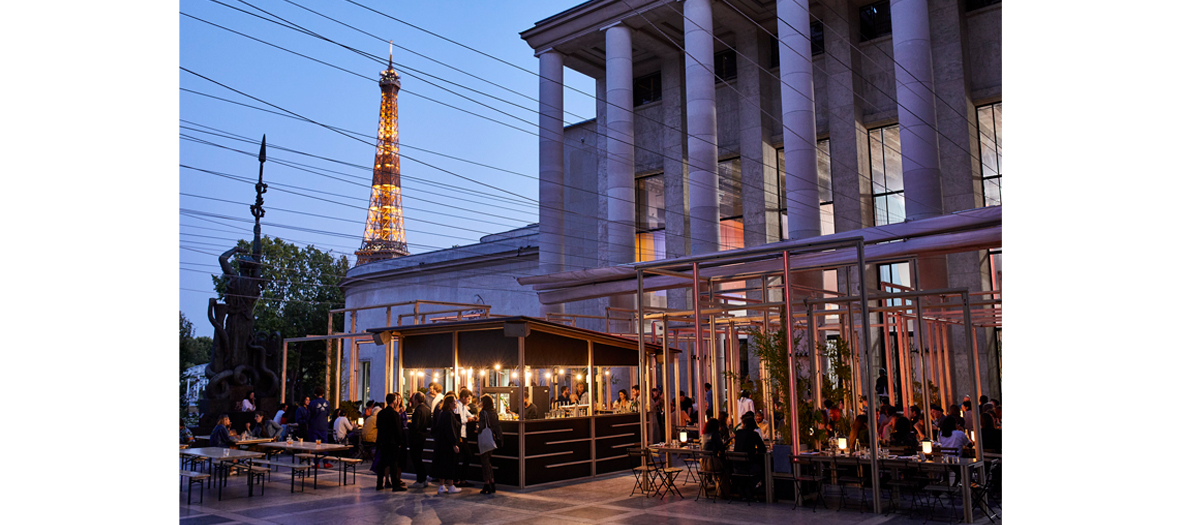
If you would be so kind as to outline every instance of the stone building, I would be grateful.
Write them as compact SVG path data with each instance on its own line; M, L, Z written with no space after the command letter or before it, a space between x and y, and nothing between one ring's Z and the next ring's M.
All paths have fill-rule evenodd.
M1001 4L998 0L766 0L592 0L540 21L520 35L535 50L540 74L540 225L527 234L461 248L473 254L516 245L519 255L495 260L519 277L706 253L856 230L1001 204L1002 147ZM466 266L443 251L354 267L345 286L348 305L480 294L495 313L510 315L578 314L602 316L606 306L633 307L622 300L599 299L545 306L527 300L530 290L510 282L463 278ZM999 289L1001 254L999 249L929 257L919 262L922 288L966 287L974 291ZM568 125L561 119L563 72L567 68L596 79L597 118ZM1000 334L990 328L980 344L984 393L999 393ZM908 263L880 264L868 285L912 285ZM427 274L487 284L488 292L448 288L439 278L421 286L414 281ZM820 284L829 290L848 286L835 272L826 272ZM671 293L655 306L684 307L684 296ZM966 384L967 364L954 361L956 384Z

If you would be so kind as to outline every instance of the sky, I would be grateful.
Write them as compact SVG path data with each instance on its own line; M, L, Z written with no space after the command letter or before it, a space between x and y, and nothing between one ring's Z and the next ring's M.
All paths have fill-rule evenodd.
M401 76L402 89L398 97L404 218L410 253L414 254L478 242L480 237L537 222L537 123L538 61L519 33L581 1L544 1L482 2L443 0L426 2L271 0L186 0L179 2L179 295L181 312L193 323L196 335L212 335L206 312L219 254L252 235L253 182L258 177L258 142L265 133L268 147L264 181L271 185L264 198L263 234L348 257L352 264L364 230L381 96L377 80L387 64L392 39L394 68ZM565 120L567 124L594 117L594 80L566 68ZM266 19L290 22L325 39L286 28ZM338 44L379 57L363 56ZM261 107L279 115L239 105ZM288 118L288 111L306 119Z

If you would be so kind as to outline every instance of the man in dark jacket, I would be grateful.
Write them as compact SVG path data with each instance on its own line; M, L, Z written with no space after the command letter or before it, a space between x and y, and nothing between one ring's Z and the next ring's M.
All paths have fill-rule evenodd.
M431 410L424 395L417 391L411 398L412 414L410 419L407 439L409 443L410 456L416 476L416 482L410 486L418 489L428 487L427 476L422 456L425 443L430 433L429 429L431 422Z
M309 403L308 440L319 440L324 443L328 443L330 434L329 427L329 406L328 402L324 397L326 390L321 386L317 386L315 390L316 398ZM328 469L332 468L331 463L324 461L323 468Z
M400 481L401 473L398 460L398 452L405 442L405 433L402 427L401 418L396 408L397 394L391 393L386 395L386 405L392 408L379 411L376 417L377 435L377 440L380 456L380 461L377 467L377 491L389 486L394 491L406 491L406 486ZM388 476L389 482L385 481Z
M310 413L307 407L310 402L310 397L304 396L299 404L296 406L292 422L295 426L295 436L305 440L308 436L307 431L307 427L310 416Z

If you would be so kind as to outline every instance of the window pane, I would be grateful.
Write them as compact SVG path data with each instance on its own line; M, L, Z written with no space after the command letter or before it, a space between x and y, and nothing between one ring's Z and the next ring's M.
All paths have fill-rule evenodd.
M1003 173L1002 164L1002 107L1001 102L977 108L979 149L984 201L984 206L992 206L1001 204L1001 178Z
M636 255L635 260L639 262L644 262L663 259L666 258L665 243L665 234L664 229L652 232L645 232L636 234Z
M832 203L820 204L821 235L829 235L835 233L834 222L834 206Z
M885 184L884 165L882 149L882 144L883 130L879 128L877 129L868 131L869 143L869 149L871 169L871 179L874 184L874 193L883 192Z
M994 118L995 140L997 155L997 168L999 173L1003 174L1002 161L1002 103L996 103L993 110Z
M984 206L993 206L1002 204L1001 195L1001 186L1002 176L990 179L984 180Z
M636 179L636 229L642 231L665 228L664 179L663 174Z
M739 217L743 215L741 197L741 176L740 158L718 162L719 202L719 218L728 218Z
M736 219L722 220L720 223L720 248L722 251L736 249L744 247L744 228L742 218L734 218Z
M818 174L819 198L820 202L829 202L833 201L832 192L831 173L830 140L826 139L817 143Z
M888 191L896 191L904 189L902 173L902 159L900 149L900 127L896 125L883 128L883 140L884 160L885 182Z

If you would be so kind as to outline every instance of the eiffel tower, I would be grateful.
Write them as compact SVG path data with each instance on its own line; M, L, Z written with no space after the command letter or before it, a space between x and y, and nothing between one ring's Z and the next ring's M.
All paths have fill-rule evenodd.
M397 96L400 86L400 78L392 66L392 41L388 68L382 72L379 84L382 92L377 148L373 174L371 195L362 247L355 252L358 265L408 255L403 219L400 174Z

